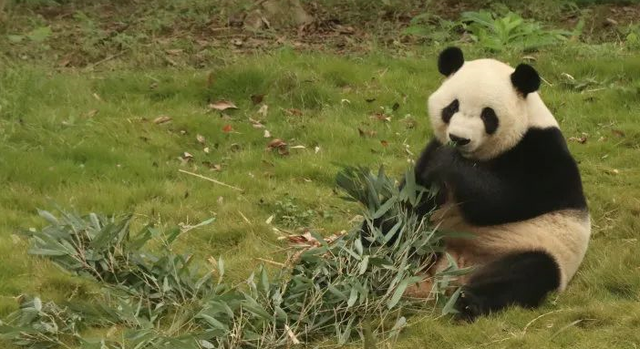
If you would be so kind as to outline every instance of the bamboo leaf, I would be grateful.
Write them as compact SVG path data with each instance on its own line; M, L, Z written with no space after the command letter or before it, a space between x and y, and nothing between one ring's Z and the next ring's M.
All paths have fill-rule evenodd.
M379 208L372 216L373 219L377 219L381 217L387 213L393 206L396 202L398 200L394 197L393 197L389 199L384 203Z
M206 321L207 323L215 328L227 331L229 330L228 326L211 316L207 314L203 313L202 313L197 316L199 317Z
M442 310L442 314L445 315L458 313L458 312L455 308L455 304L456 304L462 290L462 288L458 288L452 295L448 300Z
M347 301L348 299L346 295L335 287L334 285L328 284L327 286L327 290L331 293L338 297L340 300Z
M407 287L411 284L417 283L423 279L419 277L415 276L411 277L405 279L401 281L395 290L392 297L389 300L387 304L387 308L390 309L396 306L400 300L404 293Z
M363 275L367 270L369 262L369 256L364 256L361 262L360 263L358 274L359 275Z
M38 213L39 215L50 223L54 225L58 225L60 224L58 220L54 215L47 211L38 209Z
M349 298L347 302L347 307L351 307L354 305L358 298L358 293L356 288L352 288L350 292L350 294Z

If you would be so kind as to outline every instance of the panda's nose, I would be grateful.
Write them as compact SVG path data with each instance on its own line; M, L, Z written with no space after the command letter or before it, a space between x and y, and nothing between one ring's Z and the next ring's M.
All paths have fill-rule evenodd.
M453 134L449 134L449 138L452 139L450 140L456 143L456 146L462 146L466 145L470 143L470 139L465 138L457 136Z

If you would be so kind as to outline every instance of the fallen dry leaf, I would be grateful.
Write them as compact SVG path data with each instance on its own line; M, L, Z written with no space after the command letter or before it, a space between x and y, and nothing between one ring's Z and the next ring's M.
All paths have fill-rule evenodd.
M297 245L302 245L308 247L320 246L322 244L314 237L313 237L310 231L306 231L305 233L297 235L292 235L282 236L277 239L282 240L287 240L290 244ZM346 233L346 231L342 231L338 232L322 239L327 243L331 243L335 241Z
M166 56L164 58L166 62L167 62L173 66L177 66L179 64L173 60Z
M373 130L364 130L360 128L358 128L359 135L362 137L372 137L376 136L377 132Z
M229 109L238 109L234 103L226 100L221 100L214 103L209 104L209 108L214 110L223 111Z
M169 49L165 51L167 54L174 55L178 55L184 51L181 49Z
M58 64L59 67L65 67L69 65L71 61L71 60L67 55L67 57L62 59Z
M410 149L410 145L403 142L404 149L406 154L410 156L414 156L414 154Z
M222 170L222 169L221 165L212 163L213 162L207 161L203 161L202 164L209 168L211 170L216 171L218 172Z
M577 142L581 144L585 144L587 140L587 138L585 137L571 137L570 136L569 141L573 141Z
M302 111L298 109L293 108L291 109L286 109L285 111L288 115L295 116L301 116L303 115Z
M278 153L281 155L288 155L289 153L287 145L287 143L280 139L276 138L268 143L266 150L272 150L277 149Z
M240 144L236 143L234 143L229 146L229 151L233 152L237 152L242 150L243 148Z
M264 133L264 138L271 138L271 135L269 131L267 130L265 130Z
M233 127L229 124L228 124L223 127L223 132L225 133L229 133L233 131Z
M205 137L200 134L197 134L196 137L197 141L202 144L205 144L206 140Z
M570 136L569 141L573 141L577 142L581 144L585 144L587 141L588 134L584 133L579 137L571 137Z
M318 146L316 146L315 149L315 154L316 154L322 149Z
M352 26L346 26L339 24L337 24L334 26L334 30L340 34L349 35L347 34L352 34L356 31L355 30Z
M177 158L181 161L181 166L184 166L193 160L193 155L187 152L185 152L180 156Z
M250 118L249 119L249 120L254 128L263 128L265 127L260 121Z
M269 142L267 146L270 148L274 148L287 145L287 143L282 140L278 138L275 139Z
M209 147L206 147L202 150L206 153L209 154L210 152L210 148Z
M266 117L268 113L268 105L264 104L265 105L262 105L258 111L258 114L264 117Z
M390 144L385 140L381 140L380 142L383 147L386 147Z
M625 137L625 133L623 131L615 129L612 129L611 132L615 135L619 137Z
M406 128L411 129L415 128L417 125L418 124L416 120L411 117L406 117L403 121L405 124Z
M265 95L263 94L258 94L256 95L251 95L250 98L253 104L256 105L262 103L263 100Z
M377 112L373 114L372 113L371 117L380 121L389 122L391 121L391 117L385 114L380 112Z
M163 124L172 121L172 118L168 116L164 115L163 115L154 119L153 122L156 124Z

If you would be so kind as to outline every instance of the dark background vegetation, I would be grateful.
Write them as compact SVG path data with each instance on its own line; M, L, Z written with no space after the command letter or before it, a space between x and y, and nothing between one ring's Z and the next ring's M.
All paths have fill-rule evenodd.
M60 67L85 67L118 58L142 66L203 66L209 63L229 59L225 53L252 53L285 47L311 51L362 53L384 49L402 52L414 45L437 45L452 41L471 42L460 21L464 11L488 11L499 17L512 11L543 26L579 32L575 39L586 43L625 42L631 33L637 42L640 3L635 0L568 0L517 1L447 0L442 1L352 0L341 1L275 0L258 1L240 0L77 1L29 0L20 1L2 0L6 2L4 19L0 24L0 46L4 58L41 61Z

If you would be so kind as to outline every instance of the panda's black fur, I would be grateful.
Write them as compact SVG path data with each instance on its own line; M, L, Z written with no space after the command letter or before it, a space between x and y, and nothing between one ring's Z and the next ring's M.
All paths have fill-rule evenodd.
M544 213L566 209L586 210L587 206L577 165L568 150L565 140L558 129L530 129L519 144L509 151L494 159L484 162L475 162L464 158L451 147L442 145L437 139L431 140L416 163L415 171L416 183L430 189L433 183L441 187L446 179L460 205L461 213L469 223L479 226L491 226L530 219ZM557 264L550 255L542 251L528 251L509 255L484 266L472 275L463 289L463 295L456 306L461 314L468 319L500 310L509 305L519 305L525 307L534 307L540 304L544 297L559 286L560 278ZM421 203L420 210L425 215L444 201L441 195L430 202ZM533 158L530 154L538 154Z
M570 153L563 137L558 129L552 129L530 129L517 146L496 158L484 162L465 159L452 147L444 146L436 139L431 140L416 163L415 172L417 183L429 188L433 182L440 184L446 179L451 186L463 215L469 223L482 226L501 224L529 219L544 213L564 209L587 209L577 165Z
M422 215L432 212L453 198L464 223L480 230L525 222L533 222L550 213L561 212L554 220L563 219L564 212L583 212L588 219L588 209L577 164L570 153L560 129L552 124L544 127L530 126L513 146L494 156L480 159L461 155L457 148L447 145L435 136L426 146L415 165L416 182L429 189L434 184L442 189L436 197L425 200L415 209ZM484 263L467 278L456 306L463 318L472 320L479 316L498 311L510 305L536 307L543 301L548 293L564 287L572 275L572 270L562 280L562 264L543 245L537 248L515 250ZM525 99L539 88L540 79L535 69L522 63L511 73L510 80L521 99ZM448 48L442 52L438 60L438 70L448 78L460 70L464 63L462 52L457 48ZM452 116L458 112L458 99L443 102L438 115L431 115L432 118L441 118L442 127L446 127ZM482 117L486 133L499 127L499 121L492 110ZM582 234L588 237L589 229L577 233L579 237L572 253L579 254L584 244ZM389 229L393 222L378 219L375 223L384 231ZM582 261L582 256L570 256L569 260L574 264ZM368 234L368 227L365 221L362 228L364 237ZM567 239L567 249L573 248L570 233ZM449 134L449 140L459 140L464 138ZM543 236L538 227L536 233ZM550 229L549 234L557 233Z

